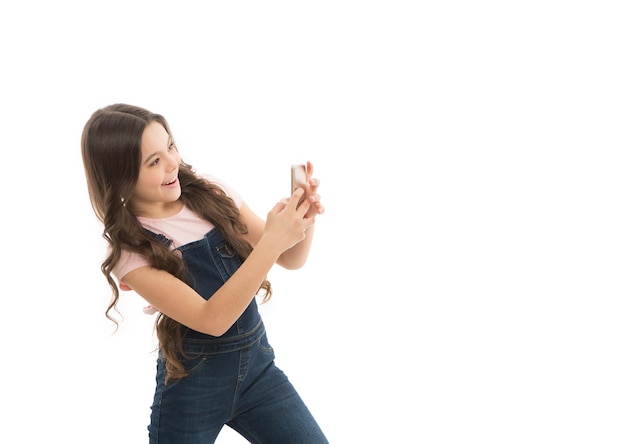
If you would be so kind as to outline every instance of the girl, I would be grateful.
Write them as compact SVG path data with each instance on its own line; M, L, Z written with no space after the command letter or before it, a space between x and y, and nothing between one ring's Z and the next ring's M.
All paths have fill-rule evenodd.
M114 294L105 315L116 307L120 290L135 290L157 311L156 330L159 347L155 392L149 428L150 444L213 443L225 423L253 443L327 443L325 436L286 376L274 365L274 355L257 308L255 296L261 293L265 302L271 295L271 287L266 277L275 262L289 270L304 266L312 242L315 217L324 211L317 190L320 181L312 178L312 164L307 163L307 184L272 207L265 221L256 216L236 192L215 178L197 175L191 166L182 161L165 117L136 106L117 104L97 110L86 123L82 134L81 147L91 205L104 226L103 235L110 247L101 268ZM298 207L298 201L303 195L307 198Z

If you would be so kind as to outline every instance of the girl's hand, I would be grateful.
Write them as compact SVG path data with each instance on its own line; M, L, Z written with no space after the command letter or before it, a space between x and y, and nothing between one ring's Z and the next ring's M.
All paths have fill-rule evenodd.
M314 219L306 216L311 210L311 204L305 199L298 207L298 203L304 192L303 188L298 188L289 199L283 199L273 207L268 214L265 224L263 236L272 242L275 247L281 253L290 248L304 239L306 230L314 223Z
M321 196L316 192L320 184L319 179L312 177L313 171L313 167L312 163L308 160L306 171L307 171L306 178L307 179L305 191L306 193L306 201L310 204L310 208L307 212L305 217L308 218L314 219L316 215L323 213L325 209L321 203Z

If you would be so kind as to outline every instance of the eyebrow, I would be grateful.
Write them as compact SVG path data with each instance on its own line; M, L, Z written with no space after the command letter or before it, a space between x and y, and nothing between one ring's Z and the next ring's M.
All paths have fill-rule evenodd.
M143 162L143 164L145 164L149 163L152 158L160 154L163 151L156 151L148 156ZM167 146L169 147L173 142L171 135L169 138L168 136L168 141Z

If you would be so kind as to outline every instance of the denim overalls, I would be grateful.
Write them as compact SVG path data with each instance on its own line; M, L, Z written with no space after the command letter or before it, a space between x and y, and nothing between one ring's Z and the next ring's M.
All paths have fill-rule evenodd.
M152 407L151 422L148 428L151 444L212 444L225 423L253 443L291 444L324 443L328 442L315 420L283 372L274 365L274 353L268 341L254 298L243 314L223 336L215 337L188 329L185 335L183 348L189 359L182 361L189 376L179 380L172 380L165 386L165 363L161 355L157 361L156 390ZM189 274L188 283L207 300L242 264L241 258L232 252L217 229L212 229L200 240L178 247L176 254L181 254ZM162 235L154 235L166 244L170 241Z

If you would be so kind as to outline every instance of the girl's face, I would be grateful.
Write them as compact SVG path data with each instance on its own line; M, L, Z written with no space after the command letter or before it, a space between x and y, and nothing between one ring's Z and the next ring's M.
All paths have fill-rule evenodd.
M180 208L179 198L181 194L180 184L178 178L178 169L181 160L177 149L168 133L160 123L153 121L144 130L141 143L142 157L138 180L132 198L132 204L138 215L146 217L157 218L167 217L176 213Z

